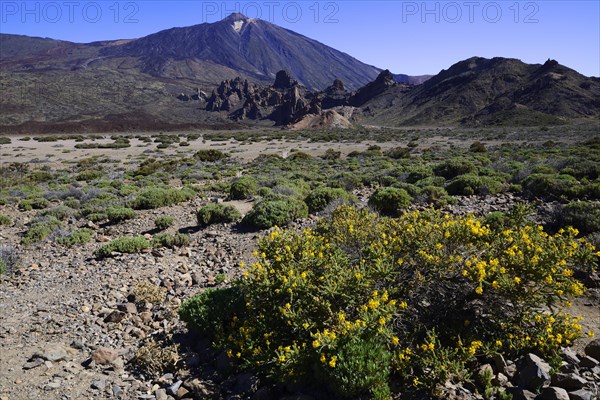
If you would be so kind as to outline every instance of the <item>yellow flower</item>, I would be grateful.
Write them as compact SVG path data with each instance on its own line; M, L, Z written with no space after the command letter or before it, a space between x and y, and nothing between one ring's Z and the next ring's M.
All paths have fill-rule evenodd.
M502 341L498 340L497 339L495 343L497 347L502 347Z
M326 363L326 357L324 353L321 353L320 357L320 361L323 363Z
M521 282L521 281L520 277L516 277L513 279L516 284L520 284Z
M312 343L313 348L317 349L318 348L322 345L321 344L319 340L317 339L315 339Z
M393 346L394 344L396 347L399 343L399 338L395 336L392 339Z
M278 358L279 362L283 363L283 361L284 363L286 359L285 355L280 355Z
M401 309L405 309L409 306L408 305L406 301L401 301L399 305L399 306Z
M358 272L356 273L355 274L355 278L358 280L362 279L363 275L359 272Z
M336 364L337 357L335 356L333 356L329 362L329 366L332 368L335 368Z
M497 289L499 286L498 282L494 280L492 283L492 287L495 289Z
M245 264L243 261L239 263L239 267L242 268L246 267L245 266Z
M475 291L476 294L481 295L483 292L483 288L480 286L476 288Z
M432 342L428 344L428 350L430 351L434 351L435 347L435 344Z
M588 331L587 334L588 337L593 338L595 335L596 334L592 331Z
M379 318L378 322L380 325L384 325L386 322L386 320L383 316Z

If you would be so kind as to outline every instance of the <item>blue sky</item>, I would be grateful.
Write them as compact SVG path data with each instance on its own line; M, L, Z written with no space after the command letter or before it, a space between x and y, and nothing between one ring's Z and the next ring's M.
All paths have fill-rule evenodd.
M531 1L504 0L488 1L463 0L457 1L172 1L16 1L0 0L0 32L53 38L80 42L139 37L175 26L186 26L218 20L234 11L244 12L249 17L258 17L295 31L349 54L366 63L408 75L434 74L458 61L473 56L518 58L529 63L542 63L550 57L588 76L600 76L600 0L558 1L547 0Z

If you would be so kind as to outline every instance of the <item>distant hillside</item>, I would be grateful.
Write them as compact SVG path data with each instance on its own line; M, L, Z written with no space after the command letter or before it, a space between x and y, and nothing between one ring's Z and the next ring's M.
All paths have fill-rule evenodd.
M0 128L4 132L17 131L22 132L175 129L183 127L207 127L257 123L325 127L358 124L389 126L436 125L535 125L558 124L581 118L598 118L600 106L600 79L586 77L551 60L543 64L526 64L516 59L475 57L458 63L432 77L396 75L365 64L345 54L306 37L261 20L250 19L240 14L233 14L222 21L166 30L139 39L106 41L84 44L0 33ZM283 90L271 85L281 69L295 83Z
M586 77L551 60L542 65L530 65L514 59L495 58L490 60L482 58L472 58L456 64L420 85L400 84L389 71L384 71L373 81L354 92L348 91L342 81L337 80L324 91L309 92L284 71L279 72L273 86L258 87L240 79L222 82L208 100L207 111L226 111L232 120L270 120L279 125L318 125L322 127L329 122L336 126L350 126L354 123L389 126L414 125L531 125L562 124L575 119L600 117L600 79Z
M515 59L498 58L488 59L475 57L457 63L407 92L404 88L394 87L366 102L363 108L369 108L368 120L393 125L452 124L519 125L556 124L570 119L600 116L600 78L587 77L550 59L544 64L527 64Z

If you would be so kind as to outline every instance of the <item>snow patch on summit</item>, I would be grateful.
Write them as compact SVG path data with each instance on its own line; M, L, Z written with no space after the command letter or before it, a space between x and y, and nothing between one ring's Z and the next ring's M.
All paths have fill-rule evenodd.
M235 21L232 26L235 31L239 33L241 30L244 24L244 21L242 20L238 20L240 21Z

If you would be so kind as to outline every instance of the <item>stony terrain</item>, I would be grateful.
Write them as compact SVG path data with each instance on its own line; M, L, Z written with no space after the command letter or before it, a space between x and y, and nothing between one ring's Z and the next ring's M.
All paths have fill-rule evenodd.
M259 386L252 375L228 375L225 361L208 348L208 343L190 334L179 320L176 311L180 302L202 289L225 284L239 274L238 262L252 260L251 253L259 234L243 232L230 225L221 225L205 229L196 229L192 210L214 199L198 199L189 203L144 213L134 220L110 227L91 226L98 232L94 242L74 250L63 248L55 244L42 244L31 248L21 255L23 264L11 277L0 284L1 337L0 380L0 399L157 399L200 398L204 395L227 399L250 398L256 399L297 398L309 399L314 397L290 397L295 388L266 387L254 393ZM125 255L99 260L90 254L104 242L122 235L152 232L154 218L162 214L175 215L176 223L172 229L189 233L192 240L189 246L172 250L160 249L137 255ZM579 394L571 394L571 400L590 400L599 394L600 368L592 353L585 357L584 346L590 340L582 340L574 350L565 351L567 363L562 373L552 378L553 387L544 390L542 399L567 399L562 388ZM520 361L522 366L500 360L492 367L498 380L519 398L532 399L536 396L529 391L516 388L520 381L533 379L527 373L550 382L549 367L542 361L531 357ZM177 370L155 376L145 376L136 369L135 356L153 337L163 346L178 345ZM515 200L510 194L492 198L465 197L450 210L458 214L473 212L480 214L509 208ZM584 330L591 330L600 336L600 296L575 303L573 313L585 315ZM2 239L11 244L28 220L25 214L10 228L1 230ZM473 398L469 388L448 385L446 394L452 398ZM139 290L141 282L163 290L166 296L155 305L147 300L152 297L152 289ZM247 212L252 204L238 201L235 206ZM15 216L23 215L14 209L5 206L2 211ZM369 196L368 191L355 193L364 200ZM596 288L589 293L598 296Z
M148 211L139 211L134 219L112 225L94 224L82 219L70 219L69 228L88 226L94 230L92 242L69 249L50 239L27 247L18 243L36 211L20 211L15 204L0 205L0 213L11 217L13 224L0 226L0 243L16 247L20 260L18 268L0 279L0 400L59 399L181 399L185 398L318 400L328 398L322 393L306 387L267 385L251 373L236 374L229 370L227 356L213 351L206 340L189 332L177 315L178 306L192 295L207 288L223 286L240 275L239 262L251 263L257 239L266 232L249 232L235 225L224 224L202 229L197 226L195 210L205 204L225 201L223 193L207 193L181 204ZM536 399L527 382L536 379L546 386L539 399L592 400L600 394L599 342L584 337L564 353L565 364L558 375L550 372L545 362L530 355L517 360L492 360L488 366L497 384L518 399ZM366 151L370 142L316 143L299 140L278 139L264 142L210 141L194 140L189 148L171 147L163 152L167 156L213 148L227 151L240 160L251 160L261 153L288 155L294 148L313 155L322 155L326 149L334 148L346 155L352 151ZM45 143L13 137L12 143L2 146L3 163L30 160L56 168L64 168L65 162L105 153L104 149L75 149L73 140ZM117 254L112 258L98 259L92 253L109 240L128 235L155 236L154 221L160 215L172 215L176 221L167 233L181 232L190 236L190 244L176 249L157 248L138 254ZM457 196L457 204L446 206L447 211L459 215L472 213L480 217L494 211L507 211L523 198L507 192L491 196ZM581 277L588 288L588 296L574 301L569 313L584 316L582 327L600 337L600 280L597 274ZM421 145L438 149L469 145L460 135L445 136L434 130L423 136ZM152 155L139 138L132 139L130 148L109 151L109 155L128 163L128 159ZM447 397L457 399L483 398L468 385L460 386L448 382L445 391ZM551 201L532 203L535 210L534 221L546 222L560 203ZM365 186L353 192L363 207L374 189ZM252 207L253 200L228 202L245 215ZM292 223L292 229L312 225L315 217ZM398 146L398 141L380 143L383 150ZM158 369L159 360L168 361L172 367L167 370ZM534 138L539 142L549 139L540 134ZM516 140L520 134L515 131L510 138ZM576 135L560 138L575 141Z

